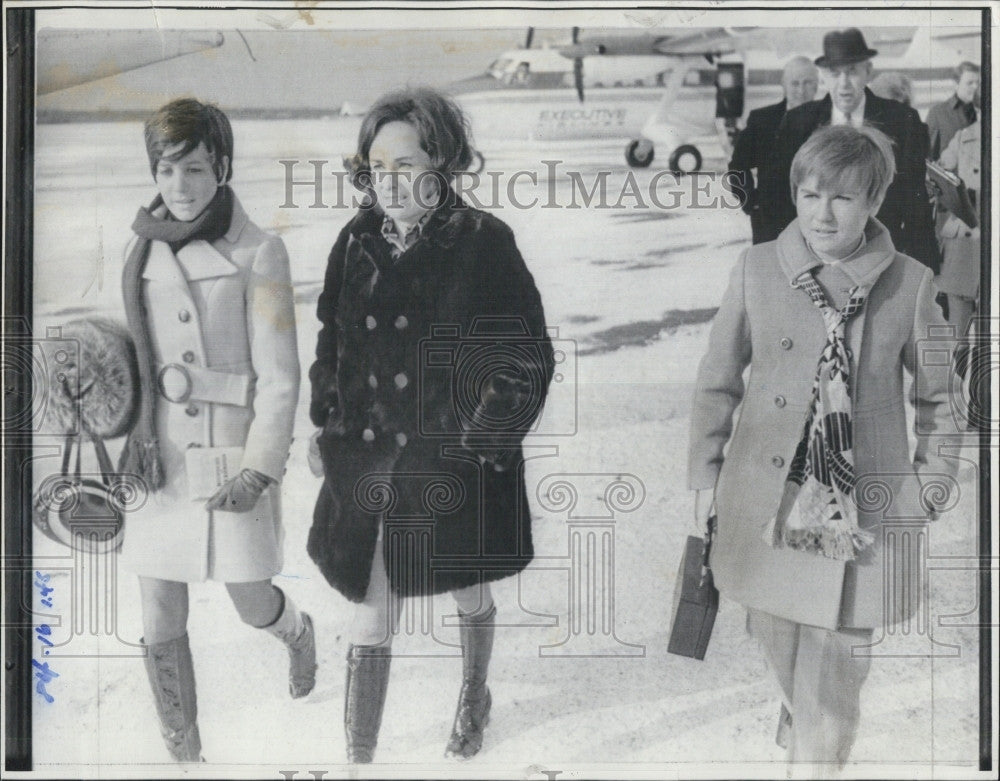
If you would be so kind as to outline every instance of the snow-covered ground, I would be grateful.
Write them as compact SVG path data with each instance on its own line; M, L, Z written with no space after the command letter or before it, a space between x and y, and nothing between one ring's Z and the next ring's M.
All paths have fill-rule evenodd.
M527 468L538 559L522 576L495 584L500 624L489 678L495 706L482 753L468 765L442 761L460 681L460 655L448 597L410 604L418 628L398 639L374 776L544 777L543 770L586 776L770 777L784 772L774 738L780 699L738 605L724 601L703 663L666 653L674 579L685 537L695 531L685 473L690 394L712 315L739 251L750 242L748 220L740 211L709 204L722 193L709 179L673 181L660 160L633 175L643 197L658 174L660 202L677 208L637 208L634 196L622 197L623 208L571 208L571 170L590 187L603 169L612 205L626 183L619 144L524 147L499 142L482 147L488 170L500 172L501 218L510 224L543 296L548 322L567 343L568 367L549 400L549 431L530 442L543 448ZM304 551L318 484L306 466L308 383L304 383L284 489L285 569L276 580L316 622L320 663L317 689L306 699L292 702L287 695L285 649L271 637L241 624L220 583L192 586L190 629L207 775L281 777L281 771L345 773L342 723L345 641L352 606L327 585ZM961 502L928 530L930 627L918 623L883 639L863 694L861 731L846 776L923 778L972 775L978 753L978 629L975 563L977 522L974 447L961 477ZM167 763L137 643L142 630L135 577L114 569L114 559L73 562L63 549L36 533L37 569L50 575L52 609L36 606L53 626L51 704L34 697L35 769L48 776L113 775L161 777L181 772ZM36 144L35 241L35 334L74 317L101 313L121 317L122 251L135 210L154 195L138 123L40 125ZM351 210L312 208L312 189L295 188L296 209L285 208L284 160L297 160L295 179L311 178L310 160L327 160L324 201L333 204L340 156L352 150L357 119L237 122L234 188L255 221L282 234L291 256L301 364L310 365L318 325L314 311L329 247ZM536 488L551 475L564 474L580 494L575 509L547 507L535 497ZM616 509L603 500L606 486L620 477L639 490L633 505ZM573 535L610 544L588 564L571 555ZM521 204L540 199L535 208L512 208L505 186L518 169L538 174L518 178L512 193ZM707 170L722 166L718 144L705 147ZM605 587L585 576L602 565L613 577ZM37 475L58 469L57 457L36 460ZM431 634L419 630L423 608L429 611ZM588 622L587 597L598 606L597 621ZM544 160L561 160L551 181ZM570 589L583 583L582 604ZM477 193L489 200L489 181Z

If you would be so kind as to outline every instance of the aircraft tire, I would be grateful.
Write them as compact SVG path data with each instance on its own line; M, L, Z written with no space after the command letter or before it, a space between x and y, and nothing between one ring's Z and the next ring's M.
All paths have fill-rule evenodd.
M652 147L647 156L641 157L635 154L640 142L637 140L633 140L627 146L625 152L626 161L630 167L637 168L644 168L649 166L653 162L655 151Z
M668 161L668 166L671 172L677 175L682 175L700 170L702 163L702 156L699 150L694 145L687 144L677 147L671 154ZM693 166L689 168L682 168L681 163L682 158L688 155L693 156L694 160Z

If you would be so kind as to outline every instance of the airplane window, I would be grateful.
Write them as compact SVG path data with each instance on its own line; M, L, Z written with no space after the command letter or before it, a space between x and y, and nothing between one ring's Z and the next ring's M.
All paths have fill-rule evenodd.
M488 68L486 72L494 78L499 79L503 78L505 71L512 61L508 58L501 58L494 61Z

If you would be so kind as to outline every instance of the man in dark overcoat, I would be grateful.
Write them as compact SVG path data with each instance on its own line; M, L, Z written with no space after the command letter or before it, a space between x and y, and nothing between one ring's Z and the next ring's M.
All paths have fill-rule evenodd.
M889 188L877 218L889 231L895 247L938 273L940 260L925 180L928 145L928 131L915 110L896 101L880 98L866 88L873 71L872 60L878 51L869 49L859 29L828 32L823 41L824 54L815 61L829 94L820 100L812 101L787 112L779 128L772 154L767 163L760 184L760 206L765 225L762 241L773 241L796 216L789 183L791 164L796 152L818 127L832 124L871 125L885 133L893 141L897 174Z
M818 73L814 64L807 58L799 56L792 59L785 65L782 76L782 84L785 98L780 102L752 110L748 115L745 128L738 135L728 169L731 173L726 182L730 190L740 198L741 208L750 218L754 244L761 242L763 228L758 191L753 171L756 170L759 179L762 168L771 152L779 126L787 111L814 99L818 86Z

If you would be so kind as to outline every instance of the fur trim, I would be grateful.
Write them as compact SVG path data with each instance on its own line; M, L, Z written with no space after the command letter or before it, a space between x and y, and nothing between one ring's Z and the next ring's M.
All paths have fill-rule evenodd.
M100 318L91 318L68 322L61 328L61 336L38 341L46 370L43 430L47 433L69 434L77 432L81 426L95 436L111 440L126 433L132 424L137 406L138 374L134 344L125 326L112 320Z

